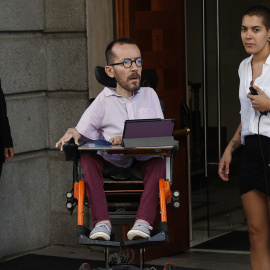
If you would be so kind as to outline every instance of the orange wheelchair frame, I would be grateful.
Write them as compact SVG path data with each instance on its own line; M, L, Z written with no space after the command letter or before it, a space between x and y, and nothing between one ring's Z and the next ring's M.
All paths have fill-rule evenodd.
M167 203L171 203L171 195L170 182L160 178L159 182L159 186L160 206L161 218L161 222L167 222L167 214L166 205ZM85 185L84 180L80 180L79 182L74 183L74 198L76 198L78 203L77 225L83 226L84 224L84 211L85 191Z

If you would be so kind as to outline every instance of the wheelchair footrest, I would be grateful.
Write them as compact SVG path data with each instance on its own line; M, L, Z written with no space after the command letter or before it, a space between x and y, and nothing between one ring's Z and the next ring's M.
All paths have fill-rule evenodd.
M102 240L94 240L89 238L90 230L86 227L81 225L77 225L77 243L81 245L87 245L107 247L127 247L133 249L138 249L143 248L160 245L161 244L169 242L168 230L168 226L167 222L163 222L158 225L156 229L153 233L149 238L145 238L133 240L126 241L123 243L116 241L112 241L115 239L114 234L115 233L112 233L110 241Z
M120 247L121 245L121 243L119 242L113 241L97 240L90 239L89 236L91 231L85 226L81 225L77 225L77 243L81 245L92 245L106 247ZM111 238L113 240L114 238L114 233L112 233Z
M162 231L148 238L139 239L126 241L124 242L124 246L132 249L136 249L150 247L159 245L165 243L169 242L168 232L164 231Z
M89 236L91 231L85 226L81 225L77 225L76 229L77 233L77 237L78 236L82 234L86 236Z
M159 223L155 230L152 232L152 235L155 235L161 232L167 232L167 233L169 232L168 223L166 222L163 222Z
M82 234L78 236L77 237L77 243L81 245L99 246L104 247L120 247L121 245L121 243L116 241L112 241L98 240L93 240L86 236Z

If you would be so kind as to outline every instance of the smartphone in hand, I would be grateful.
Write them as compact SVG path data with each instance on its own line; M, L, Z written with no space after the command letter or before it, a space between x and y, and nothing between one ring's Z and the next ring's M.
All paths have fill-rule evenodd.
M253 87L249 87L250 93L253 95L258 95L258 93ZM261 115L267 115L268 111L261 112L260 110Z
M249 87L250 93L253 95L258 95L258 93L253 87Z

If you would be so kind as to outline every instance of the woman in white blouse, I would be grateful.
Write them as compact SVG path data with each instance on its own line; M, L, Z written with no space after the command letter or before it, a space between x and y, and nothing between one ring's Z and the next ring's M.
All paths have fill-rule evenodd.
M240 65L239 70L240 85L239 88L239 97L241 105L241 122L234 136L227 146L219 163L218 173L222 180L229 181L229 168L231 161L233 152L242 144L244 145L243 157L240 172L240 191L243 207L247 217L250 242L251 248L250 247L251 266L253 270L270 270L270 225L269 210L270 182L270 111L270 79L270 10L262 6L251 6L244 14L242 18L241 37L245 49L251 56L243 60Z

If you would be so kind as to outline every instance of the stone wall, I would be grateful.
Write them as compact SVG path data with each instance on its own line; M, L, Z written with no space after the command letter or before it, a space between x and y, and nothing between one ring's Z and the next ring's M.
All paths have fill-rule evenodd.
M56 142L69 126L74 126L83 112L88 95L89 84L88 79L88 62L86 10L86 0L0 0L0 76L6 99L9 119L14 142L15 158L10 162L4 164L0 185L1 194L0 213L0 258L17 254L51 245L76 245L75 229L76 215L71 216L65 207L66 200L65 195L72 187L72 163L64 161L64 155L54 148Z

